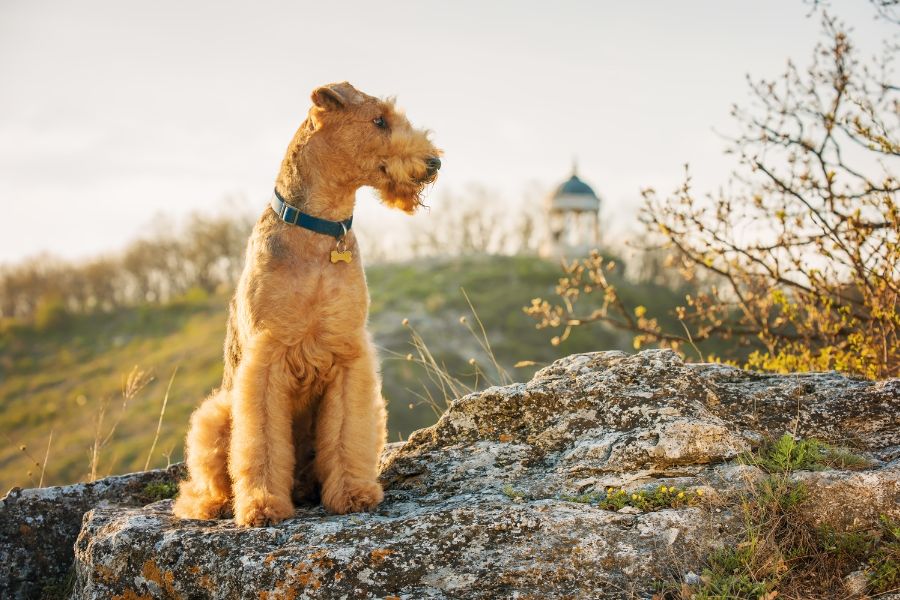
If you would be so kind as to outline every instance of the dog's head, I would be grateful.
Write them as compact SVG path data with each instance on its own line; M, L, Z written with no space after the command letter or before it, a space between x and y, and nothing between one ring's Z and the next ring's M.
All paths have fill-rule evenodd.
M309 143L314 145L322 159L317 168L326 171L331 180L357 187L365 185L375 188L385 204L412 213L421 205L421 194L426 185L434 181L441 166L440 151L431 142L427 131L414 128L401 111L396 108L393 99L382 100L360 92L347 82L324 85L312 91L312 102L308 122L311 129Z

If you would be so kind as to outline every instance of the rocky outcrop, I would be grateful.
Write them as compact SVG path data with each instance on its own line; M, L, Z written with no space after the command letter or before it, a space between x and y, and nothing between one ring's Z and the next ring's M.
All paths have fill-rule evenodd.
M184 468L178 465L165 469L105 478L91 483L35 489L13 488L0 502L0 599L42 598L63 594L71 572L73 557L72 548L80 530L84 514L93 508L115 505L125 507L142 506L170 495Z
M861 473L830 471L804 474L811 490L831 506L865 505L865 511L897 513L900 381L874 383L828 374L766 376L717 365L686 365L670 351L648 351L633 356L611 352L570 356L541 371L529 383L489 389L457 400L435 426L418 432L385 460L382 476L387 499L374 513L330 516L316 506L299 507L296 517L278 526L260 529L237 529L231 521L178 521L166 501L138 509L98 508L87 514L76 548L78 598L586 598L647 596L655 582L691 565L717 544L739 519L715 499L760 473L732 461L764 438L788 431L853 446L873 459L871 468ZM617 511L603 509L585 501L611 487L633 493L662 486L688 492L704 491L703 501L661 510L642 511L629 505Z
M493 388L455 400L434 427L419 431L385 456L382 472L386 501L373 513L333 516L316 506L299 506L295 517L275 527L239 529L230 521L181 521L172 516L170 500L134 508L98 506L86 514L75 548L76 598L578 598L650 597L655 581L683 576L742 521L723 500L763 474L734 459L766 439L788 432L851 446L872 461L864 471L797 472L828 519L863 514L900 516L900 381L870 382L828 374L778 376L751 373L719 365L685 364L671 351L647 351L636 355L608 352L569 356L538 372L530 383ZM686 495L668 507L638 507L625 501L618 511L600 501L612 487L622 498L658 493L660 485Z

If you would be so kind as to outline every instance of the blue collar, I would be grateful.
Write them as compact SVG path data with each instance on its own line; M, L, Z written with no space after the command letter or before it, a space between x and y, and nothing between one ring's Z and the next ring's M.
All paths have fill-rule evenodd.
M340 221L332 221L312 216L302 212L295 207L288 204L275 189L270 204L272 209L284 222L339 239L343 237L351 228L353 217Z

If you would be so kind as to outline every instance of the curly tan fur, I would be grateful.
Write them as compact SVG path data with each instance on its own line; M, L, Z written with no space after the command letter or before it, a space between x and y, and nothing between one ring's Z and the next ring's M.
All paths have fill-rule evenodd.
M377 478L377 464L386 436L386 416L374 348L365 327L369 301L358 245L352 230L344 240L354 259L349 263L329 261L336 239L285 223L268 208L258 220L247 246L246 264L231 305L225 347L225 368L222 385L192 414L186 449L189 478L183 482L174 509L181 518L211 519L232 514L239 525L254 526L276 523L294 514L293 502L318 499L332 513L370 510L384 498ZM346 82L319 87L312 94L313 107L290 143L275 185L284 199L309 214L331 220L343 220L352 215L357 188L374 186L385 204L412 213L419 206L422 189L436 177L438 151L423 131L414 129L391 100L381 100L362 93Z

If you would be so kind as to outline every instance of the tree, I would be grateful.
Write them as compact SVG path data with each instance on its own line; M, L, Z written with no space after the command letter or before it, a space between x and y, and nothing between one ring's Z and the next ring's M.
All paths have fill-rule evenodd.
M559 327L563 340L574 327L597 321L634 332L636 348L648 343L700 352L699 345L708 340L733 340L730 360L743 360L748 367L776 371L835 369L874 378L900 375L900 314L897 309L900 292L900 215L896 197L900 184L894 175L900 155L900 89L891 79L896 46L886 45L881 59L865 65L859 61L843 24L823 14L823 26L828 41L816 47L812 64L803 71L790 62L781 79L750 81L752 104L732 109L740 130L729 148L740 160L730 191L699 199L694 193L688 172L683 185L671 196L663 199L652 189L644 190L643 224L670 253L670 262L687 282L702 280L698 293L687 295L682 306L673 307L682 329L668 332L641 306L626 306L605 278L605 263L598 255L569 265L556 291L561 299L553 304L537 297L526 310L543 327ZM602 292L603 306L586 314L579 314L579 298ZM880 10L891 10L894 4L879 3Z

